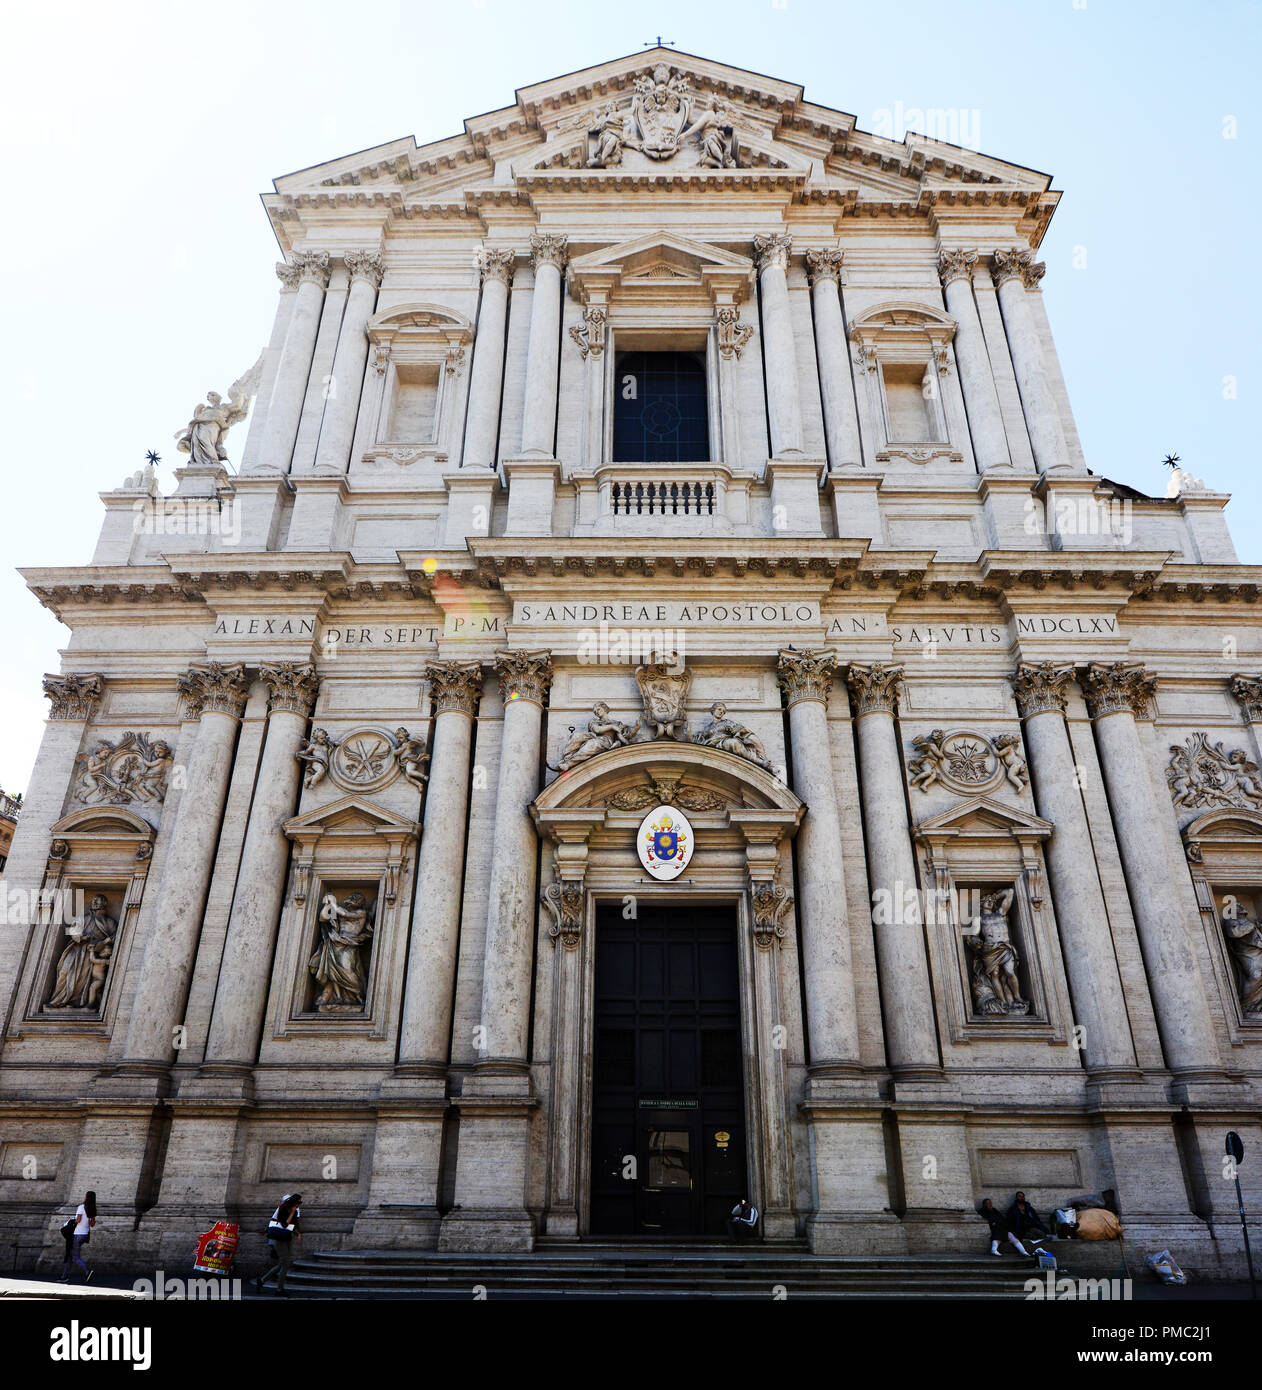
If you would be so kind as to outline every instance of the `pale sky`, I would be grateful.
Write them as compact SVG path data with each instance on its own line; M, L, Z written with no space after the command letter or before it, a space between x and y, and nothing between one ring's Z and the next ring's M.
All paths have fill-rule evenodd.
M983 152L1050 173L1064 196L1040 252L1048 267L1043 287L1089 467L1151 493L1164 493L1163 455L1177 451L1190 471L1236 496L1227 514L1242 562L1262 563L1262 499L1254 479L1259 432L1258 147L1262 14L1257 4L1044 0L827 3L823 0L675 0L659 6L474 0L404 3L28 4L7 6L0 126L6 209L0 228L5 274L0 397L10 434L0 591L9 646L0 673L0 787L23 792L43 729L42 672L56 670L69 633L28 593L13 566L87 564L100 526L99 491L117 486L157 448L168 490L176 435L208 388L223 391L257 357L275 314L277 247L257 197L279 175L410 134L422 143L457 133L465 117L510 104L515 88L635 51L658 34L681 50L804 84L806 99L856 115L860 128L882 132L915 110L953 113ZM228 453L237 462L247 427L229 434Z

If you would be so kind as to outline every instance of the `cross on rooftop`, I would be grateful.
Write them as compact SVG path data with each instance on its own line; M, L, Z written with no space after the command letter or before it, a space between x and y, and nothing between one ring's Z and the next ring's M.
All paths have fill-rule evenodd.
M675 41L670 41L664 42L662 38L659 34L654 41L645 42L642 46L649 47L660 46L676 46Z

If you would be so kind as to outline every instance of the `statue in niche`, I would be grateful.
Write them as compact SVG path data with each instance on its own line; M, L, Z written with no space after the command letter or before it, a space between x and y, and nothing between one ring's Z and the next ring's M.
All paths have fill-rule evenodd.
M355 890L339 903L333 893L324 894L319 914L321 941L309 964L309 969L322 988L315 1001L316 1010L322 1012L363 1012L368 969L362 955L362 948L371 941L373 931L368 900L362 892Z
M976 934L964 937L967 950L971 956L971 982L975 1013L986 1016L1029 1013L1029 1003L1022 998L1017 973L1019 957L1010 937L1007 915L1014 898L1014 889L1008 889L982 896Z
M304 788L310 789L318 785L325 777L329 770L329 760L337 745L330 737L326 729L320 728L314 730L312 736L301 744L294 756L306 766L303 783Z
M721 702L716 702L711 707L712 722L694 737L694 742L733 753L769 771L773 768L764 746L754 733L745 726L734 720L728 718L726 706Z
M423 789L428 775L426 768L430 755L421 739L412 736L406 727L401 727L396 730L397 746L394 753L395 761L406 780L417 789Z
M95 1009L98 1005L110 964L118 923L108 912L108 901L102 893L92 895L87 908L66 930L68 941L57 962L54 989L45 1007L49 1009L75 1008Z
M1243 1013L1248 1016L1262 1016L1262 929L1247 907L1237 904L1222 913L1221 921L1236 970L1240 1001Z
M593 706L592 717L589 721L586 730L574 733L563 747L560 760L555 769L564 773L574 766L610 749L634 742L638 731L638 724L626 724L611 718L609 706L602 701Z
M223 441L231 426L245 418L260 382L264 358L262 352L255 364L231 385L227 402L215 391L208 392L206 403L197 405L192 419L183 431L176 435L177 447L181 452L189 453L192 465L219 467L228 460Z

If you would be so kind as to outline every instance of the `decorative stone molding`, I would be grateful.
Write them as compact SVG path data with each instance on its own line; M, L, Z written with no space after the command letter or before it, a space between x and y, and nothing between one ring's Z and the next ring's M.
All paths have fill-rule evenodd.
M793 893L773 880L753 881L750 886L750 896L752 916L752 933L755 947L760 950L769 950L787 935L787 928L782 919L793 901Z
M374 344L372 358L372 367L376 375L384 376L389 366L391 358L391 348L389 343Z
M1011 279L1019 276L1026 289L1036 288L1046 271L1046 265L1042 262L1034 262L1032 252L1025 250L996 250L992 253L991 262L996 287L1000 287Z
M826 704L835 671L836 660L833 652L823 652L782 650L778 655L777 674L787 705L791 706L801 700L814 700Z
M515 252L510 248L482 248L476 253L475 262L481 281L494 280L508 286L511 282L515 259Z
M1189 737L1184 745L1170 745L1171 757L1166 772L1173 805L1194 808L1239 807L1262 808L1262 781L1258 766L1243 749L1225 750L1222 742L1210 744L1206 731L1197 731Z
M754 332L754 325L740 323L740 309L734 305L722 305L717 309L716 317L719 350L722 357L729 359L734 355L738 359Z
M1083 690L1089 713L1093 719L1120 712L1128 712L1139 718L1148 718L1151 700L1156 690L1156 679L1146 674L1142 664L1112 663L1090 663L1079 677L1079 683Z
M1067 686L1074 676L1073 665L1059 665L1050 661L1039 663L1022 663L1010 678L1020 715L1023 719L1048 711L1064 712L1067 704Z
M753 240L756 266L759 272L771 268L787 270L789 257L792 247L792 239L788 234L780 233L756 235Z
M496 651L495 662L503 699L506 704L511 701L524 700L543 706L554 674L550 652L546 651L529 652Z
M87 721L95 717L103 695L104 678L101 674L63 676L47 674L43 678L43 692L51 703L49 717L50 721Z
M870 713L880 711L896 714L904 668L900 665L890 665L879 662L866 666L852 663L847 670L847 682L853 698L856 718Z
M347 252L343 258L352 283L357 279L367 280L375 290L379 287L386 271L384 261L379 252L371 250Z
M425 669L425 678L428 684L432 708L435 715L450 711L456 711L471 716L482 692L483 676L481 665L477 662L429 663Z
M185 700L188 718L199 718L206 712L220 712L240 719L251 684L241 663L225 666L212 660L205 665L193 667L178 679L177 688Z
M631 812L643 811L656 805L678 806L694 813L722 810L731 804L728 799L717 793L684 781L667 781L654 779L650 785L624 788L605 799L605 805L610 809Z
M545 886L540 896L541 902L551 915L552 922L548 929L548 938L555 942L559 940L565 950L575 950L581 941L585 899L584 881L580 879L558 879Z
M831 281L839 286L842 280L844 253L840 248L808 248L805 253L809 282L813 288L819 281Z
M584 311L584 324L571 326L569 332L572 339L580 349L581 355L585 361L589 354L596 358L602 355L605 344L606 312L604 308L596 306L588 306Z
M1262 678L1248 677L1236 674L1231 679L1230 688L1242 708L1246 722L1251 723L1262 723Z
M993 790L1006 780L1017 792L1024 791L1029 779L1019 737L1014 734L1000 734L993 738L970 730L947 731L936 729L927 734L913 738L911 747L916 756L907 763L911 784L926 793L936 785L966 796Z
M650 730L650 738L671 739L686 738L686 701L692 675L686 668L662 662L639 665L633 673L643 701L644 711L641 723Z
M940 252L938 264L938 271L941 281L944 286L957 279L964 278L971 282L974 269L979 259L979 254L976 250L954 249L945 249Z
M394 780L401 770L397 761L395 741L387 731L373 726L360 726L346 733L340 740L330 741L333 749L329 759L329 774L333 782L345 790L362 793L379 790Z
M563 235L547 233L533 233L530 238L530 258L536 273L542 265L553 265L559 270L564 268L568 252L568 238Z
M144 733L127 731L116 744L103 738L77 760L76 766L82 769L75 785L75 798L85 804L107 804L122 805L135 801L161 804L165 797L169 773L174 761L171 746L161 738L152 740Z
M320 682L313 665L282 662L274 665L260 664L260 678L267 684L269 692L268 713L289 712L305 717L310 713L319 689Z

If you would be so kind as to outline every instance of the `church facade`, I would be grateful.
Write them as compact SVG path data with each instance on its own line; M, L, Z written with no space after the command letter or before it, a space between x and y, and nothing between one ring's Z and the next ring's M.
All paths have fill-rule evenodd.
M70 628L62 672L44 677L51 713L6 868L0 956L0 1212L30 1259L87 1188L98 1193L102 1260L176 1262L215 1219L237 1220L250 1242L283 1192L302 1190L310 1245L479 1251L718 1235L740 1196L760 1207L762 1239L845 1253L982 1249L977 1203L1024 1190L1039 1209L1112 1188L1129 1236L1209 1275L1243 1268L1225 1132L1243 1136L1245 1191L1257 1205L1262 1081L1262 659L1257 570L1237 562L1219 493L1177 471L1166 497L1143 496L1084 459L1043 305L1037 251L1058 199L1044 174L926 138L882 139L785 82L663 49L533 85L437 144L402 140L281 178L264 201L283 252L275 328L257 366L196 410L171 495L145 470L104 495L104 527L89 564L24 572L32 593Z

